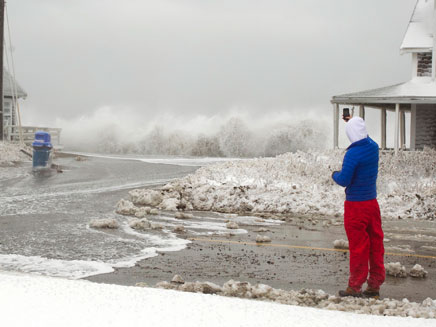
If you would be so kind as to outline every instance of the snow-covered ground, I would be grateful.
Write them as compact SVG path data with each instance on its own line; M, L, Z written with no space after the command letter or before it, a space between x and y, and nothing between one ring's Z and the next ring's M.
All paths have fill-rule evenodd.
M11 166L18 162L27 161L29 160L29 157L19 150L23 149L20 145L12 143L0 141L0 167L3 166ZM30 150L26 147L26 151L30 152Z
M0 273L0 280L0 322L2 326L31 326L36 327L67 326L107 326L169 326L173 327L182 326L260 326L264 327L285 326L348 326L421 327L434 326L434 320L405 317L387 317L326 310L243 299L224 297L213 295L180 292L169 290L101 284L56 278Z
M343 214L344 189L333 182L331 178L332 171L341 169L341 164L344 154L344 150L331 150L320 152L303 152L289 153L272 158L265 158L225 162L200 168L195 173L171 182L157 191L144 189L131 191L133 204L155 206L165 210L174 210L181 207L191 210L202 210L232 213L242 212L334 216L339 216ZM378 198L384 218L408 218L430 220L436 220L436 150L426 150L417 152L401 152L396 156L391 152L381 152L378 183Z

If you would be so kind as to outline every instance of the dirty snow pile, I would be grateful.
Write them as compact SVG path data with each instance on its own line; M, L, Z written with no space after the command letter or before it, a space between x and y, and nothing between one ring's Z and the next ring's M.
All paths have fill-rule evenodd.
M28 161L29 157L22 152L20 150L24 148L17 144L6 142L4 142L0 141L0 166L12 166L16 163L19 162ZM25 150L30 153L32 153L31 152L30 148L26 147L25 146Z
M130 192L131 199L126 210L135 211L134 206L150 206L165 210L200 210L233 213L243 212L332 216L342 215L343 211L344 189L333 182L331 178L332 171L341 169L341 165L344 154L344 150L331 150L322 152L303 152L289 153L272 158L265 158L226 162L200 168L195 173L169 183L159 190L139 189ZM401 152L396 156L391 152L381 152L378 185L378 198L384 218L407 218L436 220L436 150L427 150L418 152Z
M328 294L321 290L316 291L308 289L303 289L299 291L276 289L264 284L251 285L249 282L242 282L231 280L225 283L222 287L213 283L207 282L185 282L180 276L176 275L171 282L164 281L156 284L156 287L160 288L191 292L210 294L216 294L224 296L254 299L276 302L284 304L318 308L322 309L343 311L366 314L421 318L436 318L436 301L428 298L421 303L409 302L406 298L401 301L391 299L384 299L380 300L372 299L346 297L348 298L342 298Z

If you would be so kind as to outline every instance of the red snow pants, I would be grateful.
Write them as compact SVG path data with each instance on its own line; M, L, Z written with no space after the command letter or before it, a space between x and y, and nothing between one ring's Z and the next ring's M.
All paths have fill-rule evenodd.
M349 243L350 257L350 274L348 286L356 291L360 291L363 284L367 281L368 286L378 290L385 279L383 233L381 223L381 218L379 206L377 200L373 200L357 202L345 201L344 206L344 224Z

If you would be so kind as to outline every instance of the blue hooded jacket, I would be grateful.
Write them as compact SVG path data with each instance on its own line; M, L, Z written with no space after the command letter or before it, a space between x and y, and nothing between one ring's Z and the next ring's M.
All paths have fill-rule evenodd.
M338 184L345 187L346 199L348 201L364 201L376 199L377 195L376 186L376 182L378 173L379 151L379 145L368 136L353 143L348 147L343 161L342 170L339 172L334 172L332 175L333 180Z

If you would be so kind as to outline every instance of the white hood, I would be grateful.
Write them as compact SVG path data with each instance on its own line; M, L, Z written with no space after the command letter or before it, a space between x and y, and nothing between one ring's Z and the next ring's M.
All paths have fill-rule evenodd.
M352 117L346 124L346 133L351 143L353 143L363 139L367 137L368 135L366 128L365 121L360 117Z

